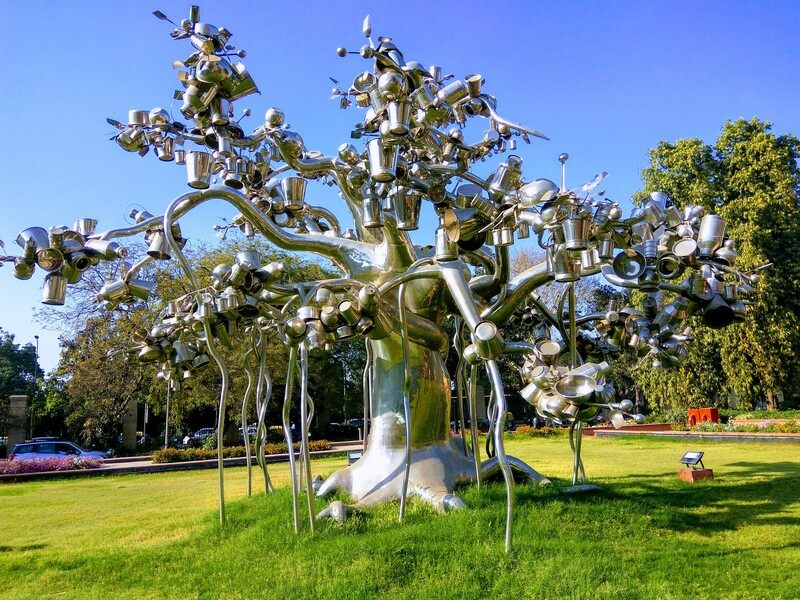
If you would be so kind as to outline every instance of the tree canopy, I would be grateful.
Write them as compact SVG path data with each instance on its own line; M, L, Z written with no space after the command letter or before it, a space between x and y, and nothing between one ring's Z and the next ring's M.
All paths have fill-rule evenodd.
M0 433L6 432L9 403L9 396L14 395L27 395L34 399L36 387L35 376L42 371L37 363L35 347L31 344L21 346L14 342L14 335L0 329Z
M113 311L87 311L89 297L97 291L97 282L87 281L81 290L72 294L66 310L48 311L50 321L65 331L60 364L48 389L48 406L55 412L59 412L71 435L87 443L113 445L120 430L122 416L131 398L151 405L151 414L160 419L165 415L167 383L156 378L157 365L144 363L126 352L138 330L146 330L167 305L167 300L185 293L185 281L176 269L152 272L157 282L148 301ZM362 392L361 374L356 365L364 363L364 353L362 344L338 344L332 352L310 364L312 397L341 398L339 402L326 402L335 416L357 416L361 414ZM221 381L219 370L213 367L194 372L188 380L175 373L169 407L170 432L182 432L213 423L219 400ZM331 269L277 250L265 242L233 239L214 247L204 247L187 252L199 281L208 285L215 265L231 262L236 253L246 249L259 251L266 262L279 261L286 263L288 281L312 281L333 276ZM241 399L247 386L244 364L246 351L254 344L240 344L230 349L220 348L230 366L231 383L227 415L234 434L241 415ZM287 361L286 352L275 331L266 331L269 342L266 361L275 382L268 412L268 423L278 421ZM249 362L254 371L258 371L258 357L250 355ZM251 400L249 411L251 420L255 419Z
M679 371L671 374L640 372L635 374L652 404L677 406L727 401L730 392L747 407L765 400L774 407L776 392L791 393L800 374L800 363L797 358L800 347L800 207L797 202L800 197L800 140L789 134L776 135L767 121L741 119L726 123L714 145L698 139L680 140L674 143L662 141L650 153L650 164L642 173L644 188L637 196L640 201L653 191L664 191L681 208L688 205L698 205L725 218L729 237L738 241L736 267L751 274L749 285L755 290L744 299L753 302L743 322L721 330L697 328L689 358ZM759 272L754 270L770 262L769 268Z

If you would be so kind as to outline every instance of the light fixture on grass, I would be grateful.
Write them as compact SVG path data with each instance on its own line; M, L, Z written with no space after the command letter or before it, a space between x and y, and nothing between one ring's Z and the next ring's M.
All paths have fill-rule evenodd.
M691 467L692 469L696 469L699 463L701 469L705 468L702 461L702 458L704 454L703 452L695 451L688 451L682 457L679 462L686 465Z

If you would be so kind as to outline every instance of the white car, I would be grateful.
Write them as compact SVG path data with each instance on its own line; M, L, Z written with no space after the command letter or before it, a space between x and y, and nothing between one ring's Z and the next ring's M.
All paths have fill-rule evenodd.
M9 460L19 459L20 460L31 460L49 458L57 458L74 457L91 458L100 460L110 457L109 453L85 450L70 442L55 440L50 440L46 441L36 441L17 444L8 457Z

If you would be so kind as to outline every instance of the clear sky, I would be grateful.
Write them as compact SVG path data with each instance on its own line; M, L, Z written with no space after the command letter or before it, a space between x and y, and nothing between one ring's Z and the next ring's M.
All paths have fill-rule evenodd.
M629 208L629 197L640 188L639 172L647 165L647 151L660 141L696 137L712 142L727 119L756 117L773 122L775 132L800 134L800 5L797 1L649 1L645 2L429 1L230 1L201 3L201 20L233 31L232 43L248 52L244 61L262 93L237 102L237 115L247 106L254 114L242 123L247 132L260 125L265 109L279 105L310 148L332 154L364 114L354 108L342 112L330 98L331 76L346 86L369 64L356 55L341 59L334 52L339 45L355 51L362 45L361 22L371 13L374 36L391 36L406 58L460 77L479 72L487 79L483 90L497 97L499 114L548 134L552 141L535 140L517 151L523 157L525 178L559 178L558 153L569 152L568 184L578 185L607 170L606 195ZM179 89L171 63L189 56L189 43L170 40L171 26L150 15L158 8L176 22L188 16L189 3L171 1L111 2L0 1L0 15L9 39L0 74L0 161L5 177L0 195L0 235L9 253L17 253L16 234L27 226L71 225L78 217L98 218L100 231L124 224L131 205L159 213L172 198L187 191L183 167L124 152L107 139L114 133L105 117L126 121L128 109L170 108L173 89ZM0 326L24 345L40 335L41 365L48 371L58 363L58 337L32 322L32 309L38 305L42 273L23 283L14 279L8 266L0 270ZM232 209L213 205L183 226L190 237L209 237L218 216L232 217ZM336 198L314 189L321 202L333 208Z

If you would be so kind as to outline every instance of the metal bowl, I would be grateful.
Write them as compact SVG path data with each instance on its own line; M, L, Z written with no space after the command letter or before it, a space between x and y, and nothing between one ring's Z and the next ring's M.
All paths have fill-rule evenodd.
M594 393L597 383L595 379L585 375L569 375L559 380L555 385L555 389L558 394L573 403L578 404L584 403L590 399Z

